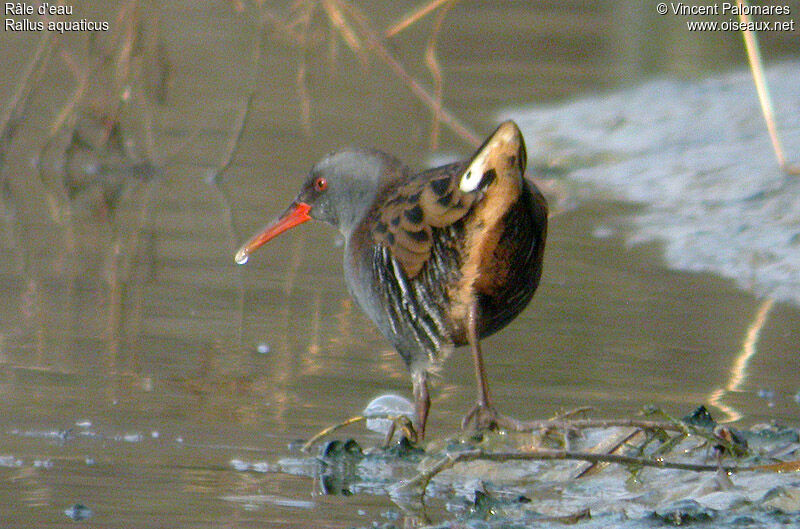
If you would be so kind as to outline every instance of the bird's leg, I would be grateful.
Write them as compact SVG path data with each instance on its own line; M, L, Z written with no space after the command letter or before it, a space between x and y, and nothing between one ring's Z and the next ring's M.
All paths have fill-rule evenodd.
M468 315L468 341L470 345L473 356L476 381L477 385L477 406L481 408L490 408L488 386L485 369L482 357L482 351L477 331L477 310L476 303L472 303Z
M478 313L477 304L473 302L469 308L467 316L467 340L473 355L475 374L477 386L477 398L475 406L468 412L462 420L462 428L466 428L471 420L475 418L475 423L477 428L492 428L496 426L496 421L493 416L497 414L490 404L486 374L483 362L481 348L477 330Z
M413 394L415 402L417 436L420 441L424 439L425 430L430 403L430 399L427 384L427 372L421 370L412 373Z
M499 427L515 430L519 430L521 426L518 420L499 414L490 403L487 379L482 357L482 352L477 329L478 315L477 301L470 305L467 316L467 337L473 356L477 389L477 397L476 404L465 416L462 420L461 428L465 430L474 417L476 429L493 429Z

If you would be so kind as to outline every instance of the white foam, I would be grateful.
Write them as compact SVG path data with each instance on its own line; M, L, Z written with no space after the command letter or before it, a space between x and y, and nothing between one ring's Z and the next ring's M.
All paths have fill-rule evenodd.
M512 117L519 123L533 156L533 166L545 166L555 159L580 160L578 168L568 172L568 180L592 186L577 186L578 199L621 198L644 206L633 218L633 229L628 238L630 243L662 241L668 264L677 269L714 272L731 278L757 294L800 303L800 178L781 173L772 149L748 69L697 81L656 80L633 88L550 107L535 106L506 111L500 119ZM800 62L791 62L768 68L767 75L785 151L791 162L800 162Z

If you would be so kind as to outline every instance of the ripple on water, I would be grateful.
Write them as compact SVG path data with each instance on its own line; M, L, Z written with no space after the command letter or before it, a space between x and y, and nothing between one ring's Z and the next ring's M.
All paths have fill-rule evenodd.
M94 514L92 510L88 507L84 505L80 504L75 504L64 510L64 514L68 517L75 521L83 521L88 519Z

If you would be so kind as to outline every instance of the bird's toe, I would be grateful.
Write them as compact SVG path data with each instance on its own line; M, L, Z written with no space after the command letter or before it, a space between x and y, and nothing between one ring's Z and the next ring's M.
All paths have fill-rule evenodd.
M522 427L521 423L518 419L499 413L493 406L478 402L468 412L462 420L461 426L465 431L472 422L476 430L492 430L503 429L507 430L520 431Z

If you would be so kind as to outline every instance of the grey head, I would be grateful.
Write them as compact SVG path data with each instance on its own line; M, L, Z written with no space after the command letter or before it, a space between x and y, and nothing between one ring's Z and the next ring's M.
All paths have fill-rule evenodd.
M310 206L309 217L324 221L338 228L345 235L349 235L357 223L362 219L372 205L382 185L406 174L406 168L398 159L382 151L371 149L348 149L328 154L312 167L294 203L304 203Z
M368 212L382 188L407 174L405 166L393 156L377 150L367 149L348 149L327 155L313 166L294 201L284 213L254 236L240 248L236 255L236 263L243 264L247 262L251 253L270 240L291 228L312 219L322 220L335 226L347 237Z

